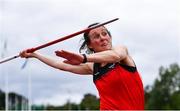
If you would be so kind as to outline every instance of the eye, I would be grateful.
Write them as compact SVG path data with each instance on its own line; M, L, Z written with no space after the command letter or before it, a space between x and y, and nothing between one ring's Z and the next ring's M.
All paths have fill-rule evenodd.
M101 34L104 36L108 35L107 34L107 32L102 32Z
M97 34L92 37L93 39L97 39L101 36L98 34Z

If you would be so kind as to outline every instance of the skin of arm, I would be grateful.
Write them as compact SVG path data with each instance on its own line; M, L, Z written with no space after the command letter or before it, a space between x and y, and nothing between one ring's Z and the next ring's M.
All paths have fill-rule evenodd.
M119 46L114 48L113 49L100 52L95 53L88 55L87 56L87 62L90 62L95 63L93 62L100 63L112 63L121 61L127 58L128 56L127 48L123 46ZM81 64L84 58L81 54L78 54L62 50L61 51L57 51L55 52L57 56L67 59L64 61L69 64L73 64L76 65Z
M134 67L136 67L136 66L133 60L128 53L128 51L127 47L121 45L121 46L114 47L113 49L109 50L96 53L89 55L87 55L87 61L90 62L95 62L96 60L96 63L102 63L103 66L103 63L112 63L119 62L126 65Z
M65 71L71 72L76 74L87 75L92 74L93 72L93 64L94 62L99 63L112 63L122 61L127 61L129 57L128 55L127 48L123 46L119 46L112 49L113 50L108 50L100 52L98 52L93 54L87 55L87 63L82 63L82 62L84 58L81 54L78 54L66 51L60 50L62 51L57 51L55 52L57 56L64 58L66 60L62 61L56 60L49 57L47 57L38 53L28 53L25 51L21 52L20 55L21 57L26 58L36 58L43 62L44 63L48 65L57 69L59 69Z
M104 51L88 55L87 56L87 61L90 62L105 63L111 63L118 62L124 59L128 56L127 48L124 46L119 46L117 47L116 47L111 50Z
M88 55L87 56L87 62L94 63L94 62L99 63L101 63L105 65L107 63L111 63L120 62L127 65L131 66L135 66L135 65L131 57L129 56L127 48L124 46L116 46L118 47L114 47L113 49L100 52L95 53ZM69 64L76 65L81 64L84 58L81 54L78 54L62 50L55 52L57 56L67 59L64 61ZM91 69L92 69L93 65L90 65Z
M83 75L81 74L86 75L92 74L91 63L82 64L74 65L63 62L65 61L56 60L46 56L42 55L39 53L29 53L25 52L28 50L26 50L22 52L21 51L20 56L23 58L36 58L42 62L48 65L57 69L59 69L65 71L71 72L73 73Z
M90 67L91 64L90 63L75 65L69 64L62 61L55 60L51 58L44 56L43 56L39 54L37 55L36 53L36 58L38 58L38 59L46 64L55 68L58 69L65 71L67 71L77 74L82 74L86 75L87 73L87 75L92 74L92 69Z

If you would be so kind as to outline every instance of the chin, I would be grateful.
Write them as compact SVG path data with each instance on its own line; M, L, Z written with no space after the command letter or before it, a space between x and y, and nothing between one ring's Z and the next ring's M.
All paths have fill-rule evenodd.
M102 51L111 50L113 48L111 47L106 47L102 49L100 50Z
M97 50L94 52L99 52L109 50L113 49L112 48L112 46L110 45L106 45L108 46L101 47Z
M103 49L107 50L111 50L112 48L112 46L110 45L107 46Z

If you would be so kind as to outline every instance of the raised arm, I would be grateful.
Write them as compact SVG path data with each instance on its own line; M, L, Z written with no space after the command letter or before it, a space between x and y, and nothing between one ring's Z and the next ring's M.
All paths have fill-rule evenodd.
M125 46L116 46L118 47L114 47L112 50L108 50L92 54L88 55L87 57L87 61L90 62L105 63L103 62L107 63L111 63L118 62L126 58L127 56L128 58L128 54L127 49Z
M135 65L133 61L133 60L128 53L128 49L124 46L117 46L115 47L111 50L104 51L92 54L87 56L87 61L90 62L95 62L95 61L99 63L110 63L119 62L126 65L130 66L134 66L135 68Z
M87 55L86 54L87 62L94 63L111 63L120 62L126 64L126 65L135 66L132 59L131 58L128 54L128 51L126 47L124 46L119 46L115 47L113 49L104 51L91 54ZM62 50L60 51L56 51L56 55L62 57L66 59L66 61L65 62L69 64L81 64L83 62L84 56L79 54L72 53L67 51Z
M24 58L36 58L43 62L44 63L48 65L57 69L59 69L65 71L71 72L77 74L86 74L84 75L92 74L92 65L91 63L81 64L75 65L69 64L59 60L56 60L52 58L48 57L38 53L28 53L25 51L24 51L20 53L20 56Z

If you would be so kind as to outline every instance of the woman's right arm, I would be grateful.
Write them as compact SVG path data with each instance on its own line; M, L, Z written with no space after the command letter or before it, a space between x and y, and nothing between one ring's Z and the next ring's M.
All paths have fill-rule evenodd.
M36 58L38 59L44 63L48 65L57 69L59 69L65 71L71 72L76 74L85 75L91 75L92 73L92 63L88 63L76 65L69 64L62 61L56 60L46 56L42 55L38 53L28 53L25 51L24 51L20 53L20 56L23 58Z

